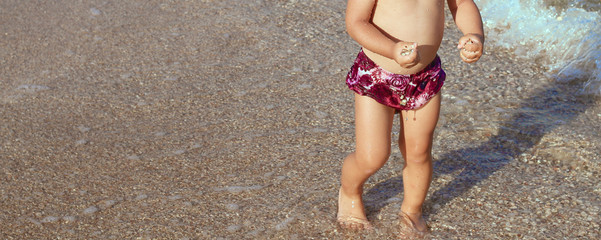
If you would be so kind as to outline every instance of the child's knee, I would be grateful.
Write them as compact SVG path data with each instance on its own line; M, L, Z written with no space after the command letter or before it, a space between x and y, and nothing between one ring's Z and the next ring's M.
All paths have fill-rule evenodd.
M427 149L414 149L414 151L409 151L408 150L407 155L405 160L406 164L430 164L432 158L431 157L431 153L429 148Z
M399 144L399 147L404 148L405 152L405 160L409 163L418 163L416 164L424 163L428 163L431 159L432 138L415 138L404 142L403 144ZM403 149L400 150L403 152Z
M390 149L385 150L377 151L362 153L357 152L357 161L358 165L362 171L371 175L378 171L386 162L390 155Z

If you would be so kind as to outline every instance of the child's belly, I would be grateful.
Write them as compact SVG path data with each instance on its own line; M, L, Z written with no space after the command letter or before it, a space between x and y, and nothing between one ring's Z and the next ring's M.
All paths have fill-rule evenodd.
M379 0L374 12L373 23L385 34L394 39L409 42L414 42L418 44L418 51L420 55L420 63L409 69L402 67L392 59L380 55L365 49L365 54L377 64L388 71L400 74L412 74L420 71L434 60L442 40L444 28L444 0Z

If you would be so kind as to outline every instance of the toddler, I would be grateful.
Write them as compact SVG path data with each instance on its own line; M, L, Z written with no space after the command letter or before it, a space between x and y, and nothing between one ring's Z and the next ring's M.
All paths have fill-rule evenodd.
M355 116L356 150L345 158L342 168L341 185L339 192L337 220L342 227L353 229L369 229L373 227L366 217L362 200L363 185L366 180L385 164L390 155L391 143L391 133L395 112L401 113L398 145L405 161L402 174L404 187L404 196L400 211L401 227L402 235L408 237L419 237L427 233L428 227L422 216L422 207L430 185L432 173L432 160L431 151L433 139L433 133L439 117L441 98L440 92L445 80L445 73L442 68L437 52L442 40L445 23L444 0L348 0L346 15L346 25L349 35L363 47L348 74L346 82L349 88L355 92ZM461 59L468 63L476 62L483 53L484 36L482 22L478 8L472 0L446 0L457 26L465 35L459 39L458 47Z

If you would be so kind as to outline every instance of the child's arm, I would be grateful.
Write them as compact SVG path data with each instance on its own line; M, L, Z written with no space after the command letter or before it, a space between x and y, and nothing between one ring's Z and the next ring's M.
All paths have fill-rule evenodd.
M416 65L419 61L419 54L417 51L417 43L397 41L390 38L383 34L371 21L371 16L376 0L348 0L346 14L346 25L347 31L352 38L365 48L380 55L393 59L404 68L410 68Z
M460 54L463 61L470 63L476 62L483 54L484 34L482 21L480 13L475 3L471 0L447 0L450 10L457 25L464 35L459 41L458 48L461 49Z

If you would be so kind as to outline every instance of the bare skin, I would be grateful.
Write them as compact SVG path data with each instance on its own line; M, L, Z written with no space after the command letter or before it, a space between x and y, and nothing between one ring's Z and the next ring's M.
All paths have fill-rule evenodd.
M442 41L444 26L444 0L348 0L346 19L347 30L350 36L362 46L365 54L377 64L388 71L400 74L410 74L418 72L423 69L435 59L437 51ZM368 97L355 94L355 106L356 150L345 158L342 169L341 184L338 215L367 220L362 201L363 185L365 181L385 164L390 155L391 143L390 138L395 110ZM418 230L426 230L426 224L422 217L422 207L430 185L432 174L432 159L431 152L434 130L438 120L441 99L440 92L424 106L416 110L402 111L401 126L398 143L405 162L403 170L404 198L400 210L408 215ZM458 27L465 35L459 39L458 48L461 59L468 63L476 62L483 53L484 35L479 11L472 0L446 0ZM360 229L372 227L365 221L345 222L347 228Z

